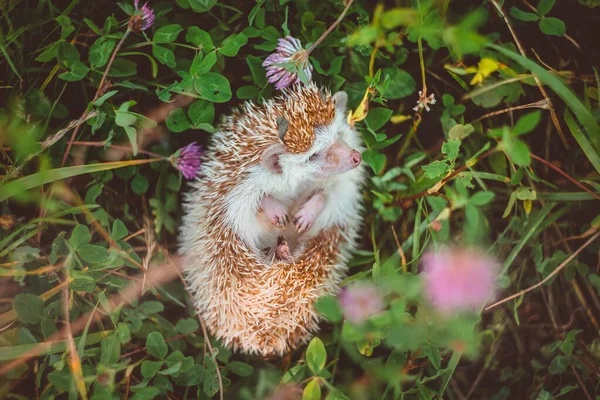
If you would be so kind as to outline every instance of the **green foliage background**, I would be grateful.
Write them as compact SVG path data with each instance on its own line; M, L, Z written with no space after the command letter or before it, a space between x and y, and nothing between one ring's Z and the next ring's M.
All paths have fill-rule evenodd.
M377 2L355 0L342 21L311 54L315 82L332 90L346 90L355 123L368 149L362 156L372 172L364 189L365 223L361 248L352 260L345 284L359 279L374 282L385 296L387 310L358 327L344 322L337 298L322 298L316 308L326 319L317 338L280 360L234 354L213 341L209 347L184 285L175 274L160 285L146 285L148 267L168 271L169 254L175 252L183 179L167 158L192 140L207 144L221 117L244 100L260 101L276 94L261 64L283 35L298 37L305 46L316 41L338 17L346 4L339 1L274 0L251 2L188 0L149 3L156 13L155 25L142 33L129 33L112 64L110 58L125 33L134 4L109 1L7 1L0 3L0 138L2 149L0 263L0 396L4 398L181 399L207 398L266 399L279 387L305 399L423 399L594 398L600 391L600 369L598 243L600 185L599 66L597 39L588 32L600 5L597 0L484 1L412 0ZM485 247L502 261L502 296L520 292L544 280L543 285L482 313L441 320L422 301L419 260L425 248L453 240ZM429 112L412 110L424 89L437 100ZM114 303L115 295L138 283L144 294ZM55 335L72 324L74 341ZM98 86L109 65L107 86Z

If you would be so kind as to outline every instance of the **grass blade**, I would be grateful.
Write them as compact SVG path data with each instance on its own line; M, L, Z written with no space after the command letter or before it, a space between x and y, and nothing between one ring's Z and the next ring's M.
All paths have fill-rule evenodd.
M136 165L144 164L164 160L160 158L154 158L152 159L134 160L93 164L59 168L44 171L37 173L9 182L0 188L0 201L3 201L11 197L30 189L49 183L71 177L90 173Z

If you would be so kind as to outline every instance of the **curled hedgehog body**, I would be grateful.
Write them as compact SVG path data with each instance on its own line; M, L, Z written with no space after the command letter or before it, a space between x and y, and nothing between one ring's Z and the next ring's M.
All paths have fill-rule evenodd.
M354 246L360 222L360 187L364 177L364 170L360 162L361 141L358 135L346 122L346 95L342 91L332 95L313 85L298 85L259 106L248 102L226 119L205 153L201 173L185 196L183 224L180 233L180 250L184 274L194 297L195 306L213 335L235 350L266 356L283 354L308 340L318 328L318 316L314 310L314 302L323 295L336 293L350 252ZM268 260L261 249L266 245L272 246L282 234L292 244L293 256L290 260ZM265 213L272 218L278 213L267 210L265 198L276 199L280 209L296 217L292 219L285 215L287 226L276 226L265 222Z

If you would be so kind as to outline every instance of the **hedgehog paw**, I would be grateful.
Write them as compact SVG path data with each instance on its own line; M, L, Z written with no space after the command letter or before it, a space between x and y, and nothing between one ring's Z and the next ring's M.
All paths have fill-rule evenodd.
M312 195L310 199L305 203L301 206L299 210L295 216L293 221L296 231L300 233L309 230L313 225L324 206L324 197L323 193L319 191Z
M281 229L285 228L289 220L285 207L276 199L268 194L261 202L260 207L266 214L272 224L276 227Z
M282 237L281 236L278 240L278 245L276 249L275 250L275 260L280 261L288 261L292 259L292 257L289 246L286 240Z

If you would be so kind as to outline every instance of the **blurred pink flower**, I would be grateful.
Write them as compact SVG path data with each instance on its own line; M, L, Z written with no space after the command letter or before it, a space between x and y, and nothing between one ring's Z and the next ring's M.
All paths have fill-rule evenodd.
M309 82L311 80L312 72L312 66L309 61L307 51L303 49L300 40L287 35L287 38L280 38L276 53L269 55L262 64L266 68L268 81L275 84L276 89L281 90L297 82L299 78L298 74L301 70Z
M460 311L479 311L486 303L494 298L497 286L497 277L499 266L496 260L479 250L462 248L444 247L435 251L425 254L422 258L422 266L425 288L425 295L432 305L443 313L448 313Z
M174 154L171 157L171 161L174 167L180 171L186 179L190 180L196 177L201 165L201 149L203 148L194 142L180 149Z
M373 315L382 311L384 307L382 299L375 285L365 282L358 282L343 288L339 296L339 300L345 317L350 323L356 324L360 324Z
M139 0L134 0L134 6L136 11L135 15L132 15L128 26L129 29L134 32L140 32L145 30L149 28L154 24L155 16L153 9L149 7L147 2L139 9Z

